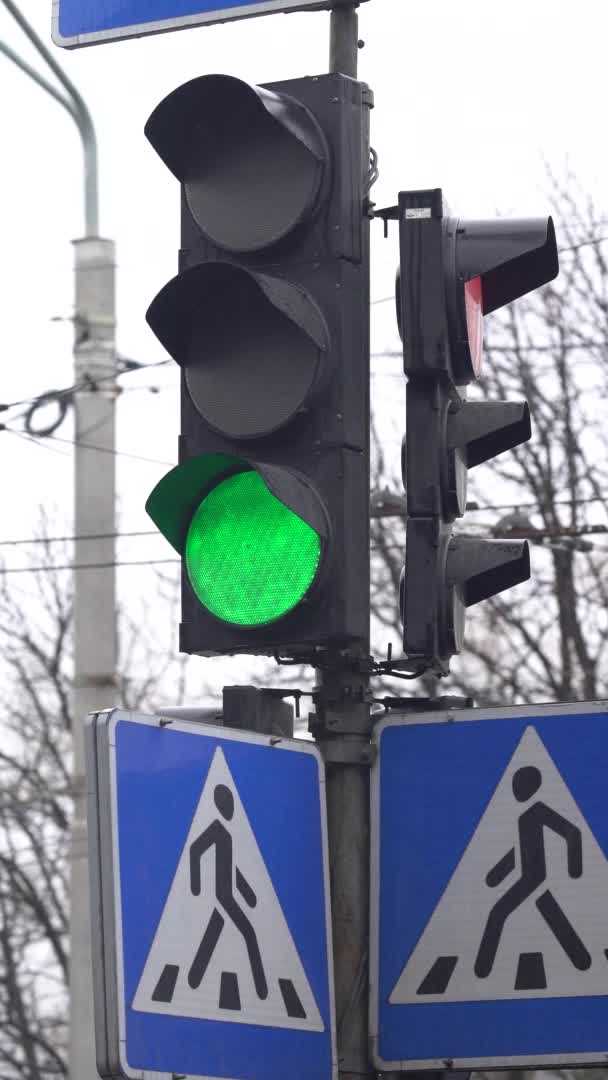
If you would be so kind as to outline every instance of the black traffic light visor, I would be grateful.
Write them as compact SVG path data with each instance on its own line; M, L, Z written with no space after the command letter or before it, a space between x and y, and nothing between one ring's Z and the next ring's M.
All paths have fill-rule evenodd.
M449 451L457 449L464 451L466 467L469 469L525 442L531 438L531 422L528 402L482 402L464 402L457 412L448 414L447 427L447 447Z
M447 548L446 573L446 584L450 587L459 587L464 605L469 607L529 579L530 575L529 545L527 541L517 540L508 541L479 539L467 537L452 537Z
M323 133L312 113L298 101L226 75L207 75L192 80L173 91L156 107L145 125L145 134L165 164L184 186L187 203L198 226L211 241L229 252L255 252L274 245L314 212L325 173L329 165L329 153Z
M329 528L327 515L320 497L305 477L291 470L230 455L206 454L190 459L175 467L162 478L150 494L146 503L146 511L162 534L179 554L183 554L188 529L193 515L205 494L227 476L240 471L252 470L258 473L271 493L313 529L324 544L329 538Z
M324 358L329 346L329 332L322 313L308 293L293 283L264 274L255 274L228 263L208 262L184 271L165 286L150 305L146 321L169 353L184 370L186 385L197 411L214 430L229 438L251 439L269 435L291 421L307 404L320 387L327 373Z
M455 222L456 274L461 281L468 281L480 275L482 280L482 310L485 315L540 287L556 277L560 271L554 226L551 217L534 219L501 219Z

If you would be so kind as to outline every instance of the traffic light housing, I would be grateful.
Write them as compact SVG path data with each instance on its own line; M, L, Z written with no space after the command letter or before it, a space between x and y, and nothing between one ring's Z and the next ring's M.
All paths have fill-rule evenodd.
M223 75L202 76L178 88L159 104L146 123L146 136L182 187L180 272L157 295L146 314L150 327L181 369L181 428L178 466L163 478L149 497L146 510L182 558L182 613L180 649L192 653L279 653L306 660L325 650L369 646L369 225L366 205L371 95L366 86L338 74L257 86Z
M465 513L468 470L531 438L530 414L527 403L466 401L466 387L480 375L483 334L483 316L551 280L558 272L557 250L552 218L527 220L463 221L449 215L440 189L399 193L400 262L396 288L397 318L403 345L404 371L408 378L406 394L406 432L402 453L402 472L406 495L406 553L401 585L401 605L404 651L415 670L447 674L451 657L462 650L466 608L529 578L529 549L526 541L495 541L452 535L453 521Z

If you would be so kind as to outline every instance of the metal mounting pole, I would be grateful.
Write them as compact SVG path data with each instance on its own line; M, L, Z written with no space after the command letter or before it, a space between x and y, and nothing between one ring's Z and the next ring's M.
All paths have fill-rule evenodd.
M332 911L333 951L339 1073L341 1080L357 1080L370 1074L368 1050L368 961L370 862L369 772L372 759L370 709L368 699L368 676L357 670L356 657L353 666L343 665L333 669L319 669L314 697L317 710L311 725L325 761Z
M366 673L368 646L357 654L336 656L334 664L316 670L317 685L314 696L317 713L311 717L311 728L325 760L327 805L338 1062L340 1080L358 1080L371 1075L368 1047L370 842L369 773L372 758L371 735L372 723L369 700L369 677ZM330 47L329 70L352 78L357 76L358 31L357 2L335 0L330 16ZM363 165L368 166L369 132L365 141ZM359 582L369 605L369 584L368 580ZM370 244L366 230L364 244Z
M330 46L329 69L330 73L339 73L353 78L357 78L358 46L358 26L357 3L347 0L346 4L337 2L330 12Z

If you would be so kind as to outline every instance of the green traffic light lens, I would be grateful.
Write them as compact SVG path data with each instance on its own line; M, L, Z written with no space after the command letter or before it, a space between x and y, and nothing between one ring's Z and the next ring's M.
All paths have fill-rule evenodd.
M244 627L263 626L284 616L300 602L309 589L317 574L321 551L320 537L312 527L273 495L256 471L244 471L227 477L208 492L192 517L185 544L185 562L191 584L200 602L216 617L226 622Z

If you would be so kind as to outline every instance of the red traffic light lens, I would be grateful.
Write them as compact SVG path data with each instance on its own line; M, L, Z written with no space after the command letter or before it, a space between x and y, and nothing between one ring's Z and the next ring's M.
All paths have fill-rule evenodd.
M483 342L483 308L482 285L482 277L478 276L464 283L464 290L465 310L467 333L473 371L476 378L480 376Z

